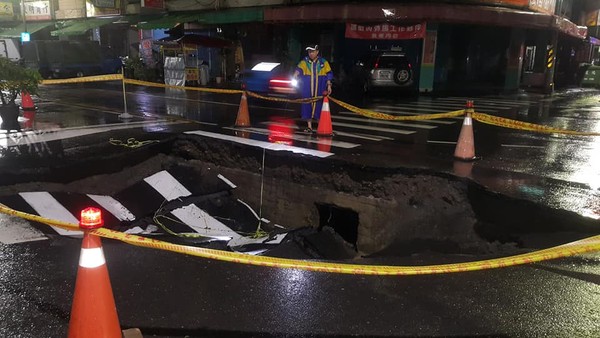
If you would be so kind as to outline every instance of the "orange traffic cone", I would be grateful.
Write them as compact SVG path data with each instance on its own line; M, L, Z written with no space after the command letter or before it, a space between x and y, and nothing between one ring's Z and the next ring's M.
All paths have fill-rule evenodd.
M23 115L23 116L26 120L24 123L24 128L27 129L34 129L35 122L35 118L36 112L33 110L24 110Z
M460 160L468 161L475 160L474 137L473 130L473 126L471 114L474 112L473 105L473 101L468 100L465 111L465 115L462 127L459 136L454 155L454 157Z
M236 127L247 127L251 126L250 122L248 106L246 94L247 93L243 92L242 95L238 113L235 124Z
M317 146L318 150L324 152L329 152L331 151L331 147L332 139L330 138L323 138L318 140Z
M470 162L460 161L453 161L453 170L456 175L460 177L470 177L473 169L474 163L475 162L469 161Z
M68 334L68 338L85 337L121 338L122 336L113 295L100 237L90 234L89 230L102 227L103 223L100 210L96 208L86 208L81 213L80 227L84 232L75 289Z
M21 106L23 110L35 110L35 107L32 99L31 96L28 92L24 91L22 91L21 94Z
M317 131L317 136L325 136L332 137L333 135L331 116L329 106L328 96L326 94L323 99L323 103L318 126Z

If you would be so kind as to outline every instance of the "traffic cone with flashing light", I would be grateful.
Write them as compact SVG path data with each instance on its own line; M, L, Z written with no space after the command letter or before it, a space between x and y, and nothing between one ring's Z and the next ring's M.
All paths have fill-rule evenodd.
M21 94L21 106L24 111L29 110L35 110L35 107L32 99L30 94L26 91L22 91Z
M332 137L333 135L331 116L328 97L327 95L324 95L321 113L317 130L317 136L323 136Z
M472 116L471 116L474 111L473 101L469 100L466 105L465 114L463 124L459 136L454 155L454 157L460 160L468 161L475 160L474 136L473 131L473 127Z
M246 92L243 92L242 95L240 104L235 124L236 127L249 127L251 126L250 122L248 106Z
M103 223L100 209L94 208L87 208L81 211L80 227L84 233L77 275L68 334L68 338L85 337L121 338L122 336L111 286L100 237L90 234L90 230L102 227Z

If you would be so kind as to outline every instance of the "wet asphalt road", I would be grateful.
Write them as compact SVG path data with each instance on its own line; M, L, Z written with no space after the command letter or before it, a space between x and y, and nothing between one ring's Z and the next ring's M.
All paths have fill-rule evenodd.
M122 327L140 327L145 335L161 337L208 336L372 336L393 337L488 336L511 337L597 337L600 333L600 255L592 254L531 265L478 272L410 277L383 277L340 275L237 265L133 247L121 243L104 240L104 247ZM459 124L428 131L426 139L363 143L360 148L336 152L336 156L349 161L394 167L403 166L433 169L468 176L497 191L596 218L600 215L598 194L599 170L594 164L595 139L587 137L543 136L476 125L477 154L483 158L465 169L457 166L452 159L454 145L445 143L456 139ZM78 240L56 236L50 240L13 245L0 244L1 284L0 337L64 337L66 333L80 244ZM128 111L145 119L171 115L202 122L143 130L135 129L126 134L143 139L158 131L175 133L200 127L213 130L220 125L233 125L239 102L237 97L173 92L166 99L162 90L143 90L137 87L128 96ZM56 127L65 128L116 123L123 108L118 87L44 88L36 121L39 129ZM575 94L545 101L543 97L528 98L536 103L497 112L503 116L565 128L600 132L595 107L600 98L596 93ZM423 254L382 262L388 264L416 265L434 262L470 261L475 258L467 255L431 256ZM295 118L294 107L264 105L251 103L252 121L268 120L273 115ZM63 151L83 146L77 137L63 142ZM85 138L85 143L106 142L106 134ZM3 158L0 166L10 166L8 159Z
M588 255L519 267L454 274L402 277L353 276L249 266L205 260L129 246L104 240L104 248L122 328L139 327L146 336L169 337L286 337L305 336L432 337L462 336L523 337L596 337L600 331L598 302L600 298L600 255ZM5 337L62 337L66 335L80 243L75 239L59 238L46 241L0 247L2 302L0 314L0 334ZM432 258L415 256L395 263L404 264L419 264ZM471 260L474 256L443 257L441 260Z

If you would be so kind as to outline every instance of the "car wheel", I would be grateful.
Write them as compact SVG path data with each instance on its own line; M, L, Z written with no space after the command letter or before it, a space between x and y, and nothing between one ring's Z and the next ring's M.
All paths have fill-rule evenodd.
M398 84L399 85L403 85L407 83L411 80L411 73L409 69L399 68L395 70L394 75L394 82Z

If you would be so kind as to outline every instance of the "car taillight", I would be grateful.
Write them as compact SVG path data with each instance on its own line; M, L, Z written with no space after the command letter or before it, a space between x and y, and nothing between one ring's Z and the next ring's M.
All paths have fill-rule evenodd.
M297 80L285 77L276 77L278 78L273 78L269 80L269 89L277 93L284 94L290 94L295 92L295 87L297 87Z
M374 65L374 69L377 69L379 64L379 57L378 57Z
M269 82L271 86L280 87L291 87L292 85L292 81L288 79L283 79L273 78L275 79L271 79Z

